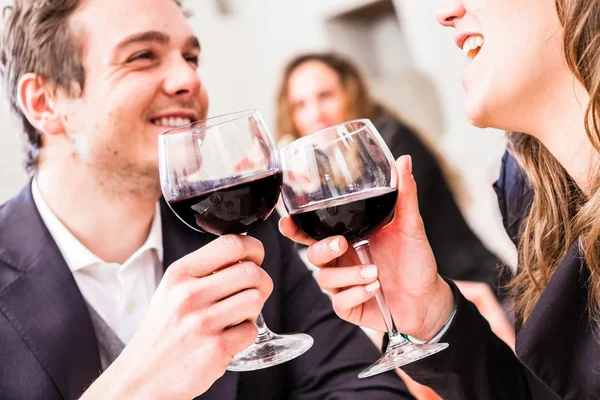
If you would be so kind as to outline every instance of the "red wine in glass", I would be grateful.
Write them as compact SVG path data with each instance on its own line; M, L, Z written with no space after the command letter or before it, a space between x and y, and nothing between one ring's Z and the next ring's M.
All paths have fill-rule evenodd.
M282 173L278 171L258 175L242 183L226 186L191 197L169 201L171 208L186 224L216 235L235 234L244 234L267 218L273 210L277 202L280 193L282 180Z
M321 240L331 236L342 235L351 243L365 239L388 222L392 216L397 196L397 190L390 188L377 188L343 196L333 199L310 204L291 213L290 216L296 225L302 229L309 236L317 240Z

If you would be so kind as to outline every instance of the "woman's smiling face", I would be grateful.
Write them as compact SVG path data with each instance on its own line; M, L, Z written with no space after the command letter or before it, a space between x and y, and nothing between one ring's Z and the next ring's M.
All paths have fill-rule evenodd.
M456 33L455 42L472 61L462 76L462 84L467 93L466 108L467 117L474 126L520 131L538 99L547 97L556 77L556 72L567 68L562 51L563 29L560 23L554 0L442 0L436 18L442 25L454 28Z

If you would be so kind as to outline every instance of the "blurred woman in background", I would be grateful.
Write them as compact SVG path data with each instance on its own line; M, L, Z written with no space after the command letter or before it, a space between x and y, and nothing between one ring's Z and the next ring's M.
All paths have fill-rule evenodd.
M373 99L359 70L351 61L335 53L309 53L299 55L290 61L285 67L277 100L277 123L276 132L280 147L297 138L352 119L367 118L374 123L395 158L409 153L414 161L414 174L418 187L419 205L429 239L438 263L441 274L452 279L487 283L498 295L500 261L482 243L467 224L460 211L447 178L450 169L444 164L443 160L417 131L406 124L394 113Z

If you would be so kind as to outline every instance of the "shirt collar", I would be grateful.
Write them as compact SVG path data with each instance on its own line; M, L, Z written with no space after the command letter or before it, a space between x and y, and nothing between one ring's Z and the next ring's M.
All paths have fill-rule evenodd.
M161 264L163 261L163 253L164 255L163 243L162 226L161 211L159 203L157 201L156 205L154 217L148 237L146 241L142 246L136 253L145 251L146 249L150 249L155 250L159 261Z
M71 271L74 272L93 265L105 263L78 240L57 217L44 200L37 183L35 176L32 183L32 191L33 199L42 219L56 243ZM157 203L155 213L150 232L146 241L123 265L129 264L129 261L137 257L144 252L150 249L155 250L159 261L163 262L162 224L159 204Z

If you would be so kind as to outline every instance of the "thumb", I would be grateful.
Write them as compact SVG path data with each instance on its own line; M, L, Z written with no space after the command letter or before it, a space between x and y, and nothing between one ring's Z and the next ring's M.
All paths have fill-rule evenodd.
M407 236L415 238L421 238L425 236L423 222L419 210L416 183L412 174L412 160L410 155L404 155L397 160L394 165L397 181L398 196L395 209L395 216L392 224L394 228L404 232Z

